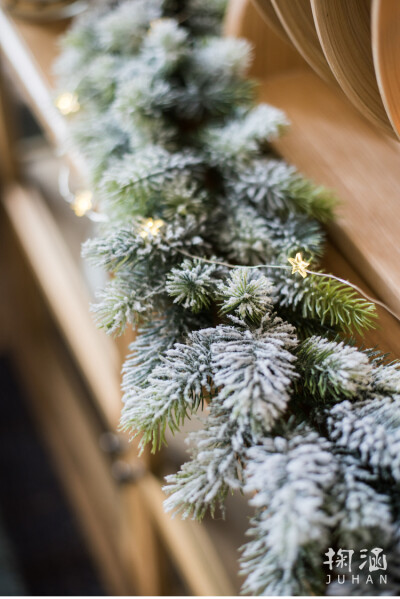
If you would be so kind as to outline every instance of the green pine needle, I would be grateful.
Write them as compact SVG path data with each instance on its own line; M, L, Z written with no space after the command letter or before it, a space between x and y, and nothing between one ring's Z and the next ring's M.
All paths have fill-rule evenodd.
M305 286L305 290L302 305L303 316L307 318L319 318L321 324L327 324L330 326L336 326L345 333L351 333L354 329L360 334L367 330L376 328L377 324L376 322L377 316L375 305L371 302L361 297L352 289L348 285L332 279L325 279L321 277L311 275L309 284Z
M306 214L310 217L324 223L331 221L334 217L334 210L338 202L334 193L321 186L316 186L313 182L298 175L294 177L288 186L287 192L298 209Z
M302 376L300 385L304 390L312 395L314 399L326 401L331 400L335 402L359 396L366 392L372 379L372 366L366 354L353 347L342 342L329 341L321 337L315 336L304 341L299 347L296 353L298 360L297 367Z

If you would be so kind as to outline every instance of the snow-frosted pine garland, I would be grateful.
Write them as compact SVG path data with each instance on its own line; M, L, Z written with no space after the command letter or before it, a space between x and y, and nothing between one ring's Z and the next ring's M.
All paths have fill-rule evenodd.
M176 475L168 477L166 508L199 518L223 505L228 490L247 491L255 511L241 559L245 592L252 594L325 594L324 551L346 545L354 550L383 546L389 561L389 583L380 592L398 593L400 510L398 487L400 476L400 374L397 364L384 365L376 353L359 351L342 334L374 326L373 306L343 284L311 275L306 279L282 269L250 270L245 267L265 263L282 266L299 251L315 266L323 252L324 234L320 224L332 218L333 199L327 191L312 184L271 152L268 143L288 126L285 116L272 106L254 104L254 84L245 77L252 53L247 41L218 37L225 2L220 0L126 0L122 2L102 2L75 23L67 35L58 68L61 91L67 93L58 105L70 115L73 141L87 161L98 209L106 219L97 238L85 244L85 255L114 274L95 309L99 323L110 334L121 334L127 326L138 326L140 333L124 366L122 425L157 450L165 440L166 426L175 432L189 414L200 411L207 402L203 429L190 434L191 458ZM345 592L380 593L379 589L348 585ZM238 269L225 268L223 261L240 265Z

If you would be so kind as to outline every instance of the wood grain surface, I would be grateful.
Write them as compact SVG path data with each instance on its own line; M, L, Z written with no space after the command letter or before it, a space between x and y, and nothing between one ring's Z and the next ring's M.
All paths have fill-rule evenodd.
M253 3L258 10L260 14L265 21L272 30L279 35L282 39L288 43L290 43L290 39L287 33L278 16L273 4L272 0L253 0Z
M397 135L400 137L400 2L397 0L373 0L372 5L372 50L376 76L383 103L392 125Z
M375 72L372 54L371 27L371 0L311 0L315 23L320 42L330 67L340 86L351 101L363 115L388 135L396 137L388 117L380 95Z
M293 44L303 57L310 65L324 80L336 85L336 79L332 73L320 44L315 25L310 0L272 0L272 3L287 34Z

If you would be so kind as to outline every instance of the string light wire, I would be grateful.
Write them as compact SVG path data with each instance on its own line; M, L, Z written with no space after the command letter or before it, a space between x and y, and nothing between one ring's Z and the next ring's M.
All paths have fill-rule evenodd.
M292 266L267 264L250 266L245 266L246 269L279 269L287 270L292 267L292 274L298 273L304 278L309 275L332 279L353 289L368 301L381 307L389 313L395 319L400 323L400 317L388 306L384 302L372 297L364 291L357 285L337 276L330 274L318 272L308 269L309 263L304 260L301 253L297 253L295 258L287 258ZM77 196L71 192L69 184L70 170L65 164L60 170L59 179L59 190L62 197L73 206ZM241 268L241 266L232 264L222 261L203 258L192 254L180 248L179 252L186 257L207 263L222 266L230 269ZM89 209L84 214L93 221L102 222L108 220L106 216ZM150 228L152 234L157 234L162 222L161 220L154 221L157 225L154 231ZM142 236L147 238L148 232L148 227L144 228Z
M70 188L70 169L66 164L62 164L59 171L58 184L59 192L62 197L72 208L78 216L85 216L94 222L107 222L108 220L106 215L93 210L92 203L88 196L89 190L85 189L73 193ZM78 201L80 197L82 201Z
M180 253L188 257L202 261L207 263L214 264L234 269L235 268L257 269L268 268L288 270L292 267L292 274L299 272L303 278L308 275L312 275L320 277L333 279L355 290L363 297L372 303L378 305L384 309L400 323L400 317L383 302L370 296L357 285L337 276L330 274L313 271L303 265L310 265L303 260L301 253L296 254L296 258L288 258L288 260L292 266L280 265L268 265L268 264L252 266L244 266L234 265L221 261L202 258L191 254L184 250L179 250Z

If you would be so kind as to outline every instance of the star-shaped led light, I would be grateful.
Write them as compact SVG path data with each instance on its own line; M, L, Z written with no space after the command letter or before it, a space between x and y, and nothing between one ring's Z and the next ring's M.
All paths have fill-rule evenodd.
M292 266L292 274L299 272L299 273L303 278L307 278L308 273L306 269L311 264L303 260L302 254L299 251L294 258L288 258L288 260Z
M144 223L140 232L139 233L140 236L145 239L150 235L155 236L157 235L161 227L166 223L161 219L156 219L148 218Z
M72 207L76 215L80 217L84 216L92 207L92 201L93 195L90 190L83 190L76 193Z
M65 92L58 97L55 103L56 106L62 115L66 116L70 114L78 112L80 108L80 106L77 95L69 92Z

